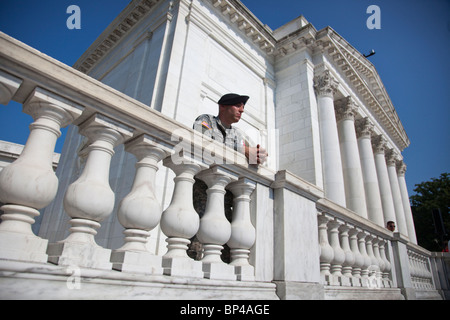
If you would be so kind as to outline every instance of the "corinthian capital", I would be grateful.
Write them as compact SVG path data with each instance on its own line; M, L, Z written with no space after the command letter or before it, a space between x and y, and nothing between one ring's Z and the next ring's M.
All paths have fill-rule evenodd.
M388 149L385 153L386 162L387 166L396 166L396 164L398 160L398 156L394 149Z
M370 138L373 131L374 126L367 117L364 118L356 120L355 124L357 136L359 138L366 137Z
M399 176L405 176L406 171L407 167L403 160L401 160L397 162L397 172Z
M372 145L374 154L383 153L383 155L385 151L387 146L387 141L381 134L374 137L373 137L372 141Z
M348 97L343 98L336 101L335 102L336 115L337 121L346 120L354 120L358 110L358 106L357 105L351 97L352 96L348 96Z
M331 75L329 70L325 70L314 78L314 87L315 91L318 96L326 96L333 97L335 92L336 92L339 82L334 79Z

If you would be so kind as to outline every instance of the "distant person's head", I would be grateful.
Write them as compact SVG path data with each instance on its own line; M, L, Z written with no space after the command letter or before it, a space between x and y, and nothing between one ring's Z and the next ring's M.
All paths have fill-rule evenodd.
M396 227L395 222L391 221L388 221L387 224L387 229L393 232L394 232Z

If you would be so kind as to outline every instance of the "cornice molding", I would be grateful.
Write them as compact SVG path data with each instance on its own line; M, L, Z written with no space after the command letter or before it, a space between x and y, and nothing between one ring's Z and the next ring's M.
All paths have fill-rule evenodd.
M161 0L133 0L121 13L94 42L78 60L72 67L84 73L88 73L90 69L94 66L112 49L120 42L120 40L134 28L138 22L142 20L155 6Z
M272 55L275 53L276 41L272 34L272 30L260 22L240 1L234 0L209 0L215 8L219 9L222 15L229 19L229 21L245 33L246 37L258 46L263 51L268 55Z

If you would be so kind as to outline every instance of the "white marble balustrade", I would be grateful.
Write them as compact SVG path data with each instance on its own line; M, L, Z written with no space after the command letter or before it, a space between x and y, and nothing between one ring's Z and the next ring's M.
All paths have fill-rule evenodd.
M321 280L323 284L333 286L380 288L392 288L391 262L387 258L391 256L388 250L389 235L374 225L366 225L359 223L357 216L345 215L346 210L342 208L334 207L334 209L320 206L318 213L321 275Z
M3 214L0 226L0 241L2 248L0 258L28 262L51 263L62 266L72 266L125 272L228 280L255 281L255 269L249 262L249 255L256 238L256 231L250 219L250 198L256 183L237 172L230 171L234 166L222 167L185 156L173 156L177 145L172 141L168 129L163 135L157 130L144 134L135 125L136 119L129 123L112 115L106 116L91 107L87 107L42 88L38 87L33 90L24 104L24 112L31 114L35 121L30 127L30 136L22 154L19 159L3 170L0 177L1 198ZM34 235L31 230L34 219L55 197L58 186L58 180L52 168L52 156L60 128L70 124L78 126L80 134L85 137L87 159L78 178L68 186L64 198L64 210L70 218L69 234L66 239L53 243ZM120 144L125 144L125 150L137 158L134 181L129 194L122 199L116 199L109 183L110 165L114 150ZM103 221L114 213L125 229L123 246L113 251L97 244L95 237ZM155 195L155 176L160 163L175 173L173 194L171 204L163 210ZM167 237L167 253L161 257L148 252L145 244L151 232L158 224ZM193 190L194 176L208 184L206 210L201 220L193 206ZM189 257L186 252L191 238L196 235L204 245L203 260L196 261ZM224 202L225 188L229 188L235 197L232 223L228 222L224 214ZM4 87L2 98L7 103L13 95L10 91L14 77L2 72ZM225 243L231 249L231 263L224 263L220 257ZM113 211L116 200L120 202L117 212ZM195 132L187 130L192 136L190 140L194 143ZM203 144L191 148L202 150Z
M209 283L220 284L233 282L239 290L253 285L272 290L277 286L281 297L299 297L304 284L314 287L314 294L323 298L323 288L401 288L431 291L434 287L428 253L402 236L398 237L371 219L371 213L361 215L344 207L346 200L341 185L344 176L331 174L322 189L284 170L276 172L264 167L247 165L244 156L211 140L204 144L202 135L137 101L93 79L32 50L1 34L0 41L0 103L7 104L11 99L23 105L23 111L33 117L28 140L20 157L0 172L0 198L2 211L0 227L0 266L4 271L10 261L43 265L56 273L66 267L76 266L93 272L100 277L113 274L108 281L123 281L117 275L154 277L176 286L192 281L186 286ZM85 139L83 153L87 158L77 177L69 182L67 189L59 188L59 181L53 170L52 157L60 129L69 125L74 126ZM68 218L67 237L56 243L32 234L31 226L40 212L55 199L58 190L63 194L64 212ZM119 145L136 158L134 177L128 193L120 200L110 185L111 161ZM123 245L114 250L98 245L96 235L105 220L115 215L124 229ZM193 186L196 178L207 184L205 212L201 218L193 207ZM330 80L325 72L318 85L322 123L336 120L324 111L332 110L332 93L324 92L319 84ZM167 244L167 252L151 253L145 248L150 232L160 227ZM173 175L173 184L165 184L168 202L164 204L158 198L156 174L162 168ZM338 129L335 125L324 141L324 153L339 154ZM188 246L195 235L203 245L202 259L196 261L187 255ZM353 158L343 159L349 171L356 156L356 136L344 127ZM225 217L224 200L227 189L233 194L233 208L231 222ZM191 154L173 138L173 132L185 132ZM363 167L352 187L370 182L368 171ZM215 160L200 158L207 145L215 150ZM225 246L230 247L230 262L223 262L220 254ZM327 167L332 173L336 165L333 157L328 157ZM373 207L381 208L380 199L374 199ZM16 53L14 57L4 54L5 48ZM398 205L402 201L397 179ZM375 174L375 162L371 163L371 175ZM368 138L364 146L370 152ZM412 222L404 220L405 229Z
M421 290L433 290L434 286L431 270L430 258L425 255L417 250L411 248L407 250L408 255L411 278L414 288Z

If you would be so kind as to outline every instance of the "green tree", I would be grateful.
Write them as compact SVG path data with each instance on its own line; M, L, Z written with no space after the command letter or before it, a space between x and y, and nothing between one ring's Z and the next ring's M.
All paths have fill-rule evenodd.
M429 181L424 182L415 185L414 195L410 196L411 203L411 207L413 214L418 244L431 251L441 251L443 248L443 240L448 238L450 230L450 214L449 210L450 202L450 173L442 173L439 178L433 178ZM438 225L433 217L433 210L439 209L442 217L445 234L437 233Z

